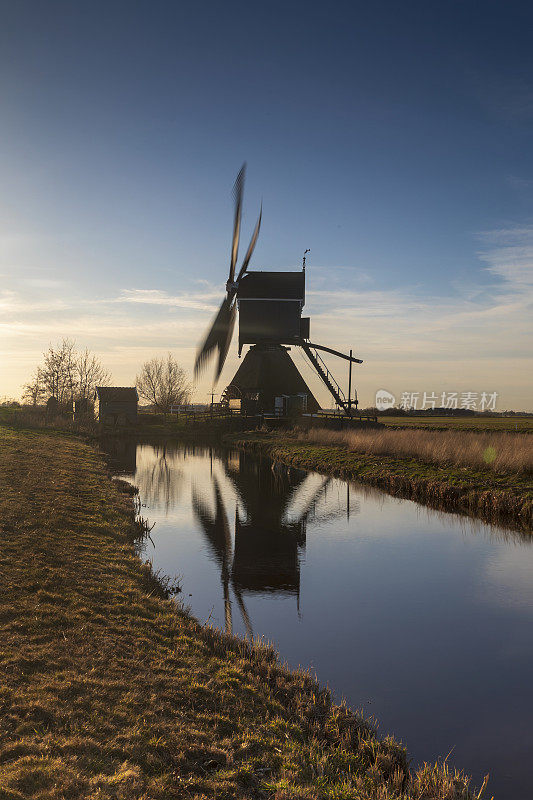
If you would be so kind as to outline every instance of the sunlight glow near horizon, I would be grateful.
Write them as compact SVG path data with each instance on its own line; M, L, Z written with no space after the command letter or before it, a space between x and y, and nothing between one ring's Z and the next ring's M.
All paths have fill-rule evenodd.
M303 17L295 8L275 3L266 10L230 2L239 24L235 28L218 4L208 2L204 11L165 4L96 3L84 10L53 0L45 8L34 5L30 22L22 5L5 4L0 44L2 119L0 215L0 396L17 397L48 346L67 336L98 354L117 385L131 385L144 360L171 351L191 373L196 348L222 297L228 267L231 230L231 186L242 160L248 160L241 252L242 257L262 198L264 207L263 225L251 269L298 269L304 248L310 247L306 311L311 317L312 339L365 359L353 376L362 406L373 405L375 392L498 392L498 409L532 410L533 202L533 154L529 145L533 116L533 59L526 34L533 12L520 2L507 4L505 14L489 3L480 18L465 6L429 9L417 1L402 10L393 2L374 7L342 2L336 15L310 2ZM294 360L322 404L331 404L324 390L294 348ZM218 390L229 382L238 364L234 342ZM208 399L211 372L207 371L196 388L197 401ZM328 358L333 373L345 384L345 364Z

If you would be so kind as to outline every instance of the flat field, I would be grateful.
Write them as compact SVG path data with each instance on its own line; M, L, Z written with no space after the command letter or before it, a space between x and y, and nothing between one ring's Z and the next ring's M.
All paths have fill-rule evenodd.
M494 431L533 433L533 416L525 417L447 417L429 416L419 417L378 415L378 422L391 427L426 428L440 430Z

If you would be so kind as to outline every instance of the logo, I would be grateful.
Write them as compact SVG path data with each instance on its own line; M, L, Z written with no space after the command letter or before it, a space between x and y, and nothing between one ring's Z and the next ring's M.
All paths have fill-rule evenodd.
M387 391L388 390L380 389L376 392L375 401L375 405L378 410L383 411L390 408L394 407L396 401L394 395Z

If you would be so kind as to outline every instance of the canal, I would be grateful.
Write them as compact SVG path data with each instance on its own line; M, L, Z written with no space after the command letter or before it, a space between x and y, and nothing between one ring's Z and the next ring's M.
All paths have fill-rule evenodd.
M533 537L424 507L354 483L279 465L244 453L171 444L142 444L116 440L107 447L112 469L139 487L142 514L153 527L142 556L165 575L180 578L180 600L197 619L242 636L251 635L272 642L288 665L308 668L341 699L378 721L381 735L390 733L405 744L414 765L449 755L448 762L473 775L476 785L490 772L489 794L499 800L528 800L532 797L530 760L533 749Z

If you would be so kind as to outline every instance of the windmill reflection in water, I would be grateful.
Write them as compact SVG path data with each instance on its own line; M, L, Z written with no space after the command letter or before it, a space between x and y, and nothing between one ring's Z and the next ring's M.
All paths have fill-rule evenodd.
M191 488L192 511L213 559L219 568L224 600L226 631L232 632L231 592L235 596L248 635L252 637L252 625L244 603L244 596L265 593L295 596L299 608L301 554L305 547L308 520L323 522L359 511L359 503L349 499L350 484L279 464L242 452L231 452L203 446L167 444L137 444L132 440L120 440L114 437L100 443L115 474L130 478L138 488L141 507L151 509L148 514L152 523L158 510L165 517L184 502L187 483ZM231 524L227 511L228 480L237 501L234 519ZM198 490L198 478L203 484L206 477L210 488L202 495ZM344 487L346 491L346 502L338 491Z
M295 595L299 609L300 577L300 555L305 546L307 521L311 513L316 517L316 503L326 492L333 479L325 476L311 497L297 513L291 513L291 506L297 491L309 475L304 471L273 463L266 459L248 458L245 453L239 453L237 459L223 459L224 470L236 490L238 501L235 516L233 537L217 474L212 474L214 498L214 512L193 486L192 495L193 511L220 571L224 602L226 632L232 633L233 627L230 589L234 594L242 616L247 635L253 637L252 624L244 602L244 595L255 593L278 593ZM244 510L244 516L239 511L239 504Z

